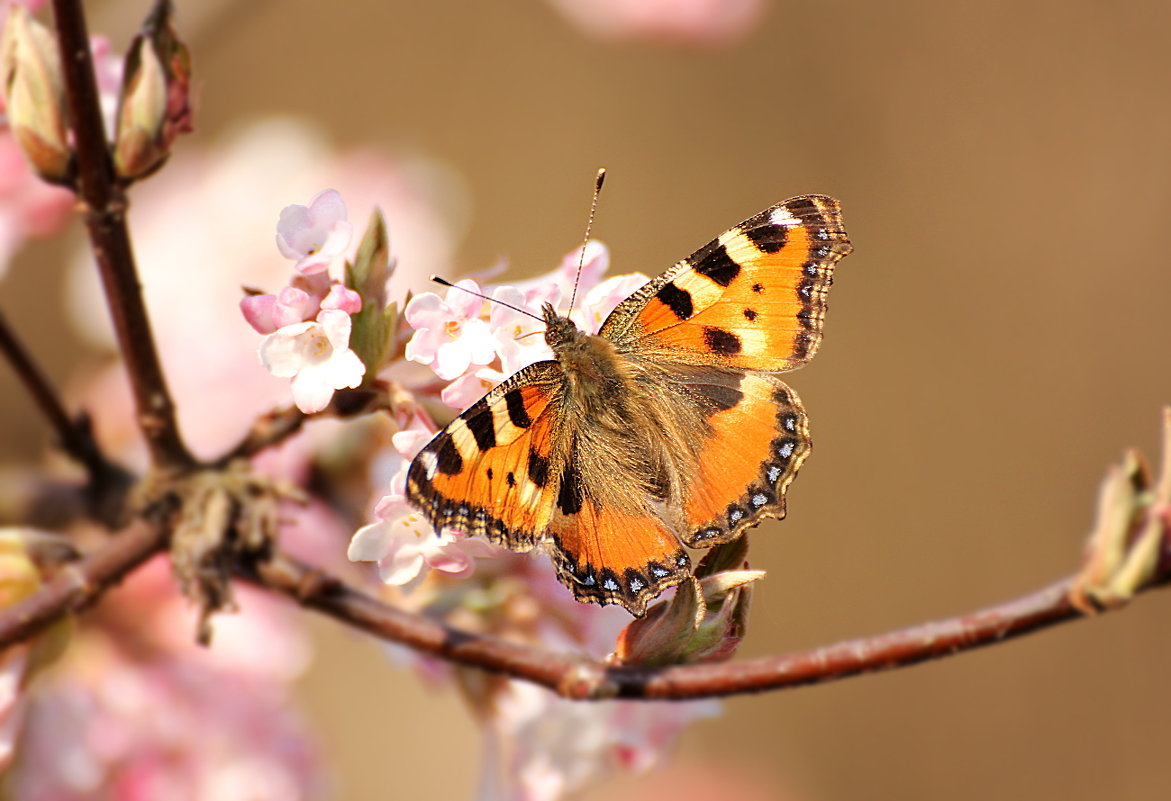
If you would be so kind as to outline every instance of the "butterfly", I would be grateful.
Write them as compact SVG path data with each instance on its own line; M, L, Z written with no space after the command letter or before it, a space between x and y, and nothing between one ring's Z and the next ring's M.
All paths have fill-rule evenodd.
M650 601L691 574L690 549L730 542L765 518L785 516L785 492L811 448L806 414L797 395L774 374L798 368L814 356L821 340L827 295L836 263L852 251L835 199L811 194L783 201L742 222L644 285L614 308L596 335L586 334L547 303L542 310L546 341L556 357L521 369L457 417L419 452L407 471L407 496L437 530L458 529L521 553L542 545L551 553L558 577L581 603L619 604L640 617Z

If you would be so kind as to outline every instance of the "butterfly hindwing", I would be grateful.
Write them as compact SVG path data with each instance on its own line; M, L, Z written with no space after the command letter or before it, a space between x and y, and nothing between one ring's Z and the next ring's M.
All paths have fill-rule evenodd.
M550 526L552 553L560 581L568 587L578 601L604 604L619 603L637 616L644 614L648 602L668 588L684 580L690 573L690 560L675 534L653 515L630 515L587 498L581 500L573 514L556 519Z
M707 547L732 540L765 517L783 518L785 514L785 492L812 447L805 412L794 391L773 375L729 370L707 370L676 374L704 408L706 430L694 475L683 500L681 538L689 547Z
M691 364L708 364L764 371L785 371L802 365L812 357L820 344L828 290L836 263L851 251L835 199L811 194L784 201L734 227L640 289L618 306L600 330L622 350L636 351L647 357Z
M562 368L553 360L528 366L497 387L439 432L414 459L407 474L407 499L422 511L437 531L448 527L481 536L516 551L527 551L540 542L552 511L556 482L550 465L558 412L557 395L561 386Z

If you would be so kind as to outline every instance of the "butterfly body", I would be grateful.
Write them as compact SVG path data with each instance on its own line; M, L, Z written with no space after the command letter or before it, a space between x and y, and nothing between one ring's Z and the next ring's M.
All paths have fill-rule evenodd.
M522 552L544 543L553 556L560 580L582 601L621 604L639 616L654 597L690 574L690 559L684 546L705 547L732 540L765 517L784 517L785 491L810 448L806 416L796 394L772 374L804 364L817 348L833 265L851 250L834 200L806 195L771 207L721 236L638 290L614 309L597 335L587 334L548 305L543 310L546 339L556 358L525 367L463 413L425 447L408 470L407 496L437 528L452 527Z

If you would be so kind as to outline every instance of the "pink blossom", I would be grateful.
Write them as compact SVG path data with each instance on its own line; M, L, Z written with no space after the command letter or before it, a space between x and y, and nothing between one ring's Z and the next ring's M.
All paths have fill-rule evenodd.
M646 276L637 272L609 278L592 288L581 301L579 314L574 317L581 329L589 333L597 333L605 319L618 305L642 286L650 279Z
M279 250L287 258L296 260L295 269L303 274L308 275L326 271L335 257L341 255L349 245L352 233L352 226L347 220L346 207L339 193L334 190L325 190L315 196L308 207L300 205L288 205L281 212L277 228L276 242Z
M387 495L380 503L375 513L378 521L359 529L354 535L347 553L351 561L377 561L380 579L387 585L404 586L415 580L427 568L458 578L468 577L474 570L474 557L495 556L495 551L488 543L447 530L437 533L418 511L411 507L401 495Z
M311 319L316 313L316 304L311 296L303 290L292 286L286 286L277 295L267 294L248 296L241 299L240 308L246 320L259 334L270 334L281 328Z
M276 377L292 377L292 392L295 404L306 414L323 410L329 403L335 390L360 386L366 368L358 357L348 346L352 324L349 314L339 310L323 310L315 322L304 322L286 326L267 336L260 346L259 353L262 363Z
M405 348L406 359L430 366L441 379L450 381L465 373L472 364L482 366L489 364L496 356L496 341L487 322L479 318L483 300L461 289L450 288L443 299L433 293L423 293L413 297L403 313L415 332ZM474 281L464 280L456 285L479 293L479 289Z
M551 0L552 4L568 19L588 33L603 39L655 41L694 46L715 46L731 44L744 38L763 16L765 0Z
M489 391L509 376L505 374L488 368L483 368L472 373L468 373L456 379L441 390L440 397L445 404L455 409L466 409L481 398Z
M581 298L594 287L609 267L610 257L608 247L600 241L591 239L585 245L584 260L582 247L575 248L564 255L556 268L550 272L533 279L516 282L512 285L524 292L527 304L538 310L543 302L551 302L556 308L563 300L567 305L577 283L577 299Z
M492 292L492 299L504 302L492 304L489 322L491 330L497 341L497 351L500 357L503 376L497 382L523 368L538 361L552 358L552 353L543 336L545 326L540 318L542 305L547 302L556 307L562 295L560 287L555 282L548 282L523 291L517 286L499 286ZM531 313L525 314L502 304L505 303Z
M359 293L340 284L333 284L325 298L321 300L320 309L334 309L342 311L348 314L354 314L362 310L362 299Z

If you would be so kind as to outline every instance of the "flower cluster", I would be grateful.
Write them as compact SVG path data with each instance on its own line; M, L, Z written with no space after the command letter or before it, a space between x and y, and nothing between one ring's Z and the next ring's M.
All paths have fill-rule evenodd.
M428 366L445 384L439 396L452 409L465 409L512 373L553 355L542 336L541 307L548 302L556 308L569 301L576 284L580 305L569 313L582 329L594 333L617 304L648 279L638 273L601 280L609 264L609 252L602 243L593 241L567 254L552 273L524 284L482 287L474 280L460 281L442 296L428 292L416 295L406 306L403 316L413 332L405 347L405 359ZM384 583L402 586L414 582L426 567L460 578L472 573L472 557L494 555L495 548L449 528L437 533L405 499L406 468L437 429L425 415L417 413L399 421L400 428L393 438L399 461L386 493L375 507L375 522L357 531L348 553L352 560L377 562Z
M241 299L240 306L245 318L257 332L267 335L259 347L260 362L276 377L291 378L294 403L306 414L325 410L337 389L360 387L367 368L350 346L352 326L351 316L362 310L362 297L330 274L330 267L349 247L352 230L342 198L335 190L326 190L315 196L308 206L290 205L282 211L277 229L277 246L283 256L294 261L295 278L276 294L254 294Z

